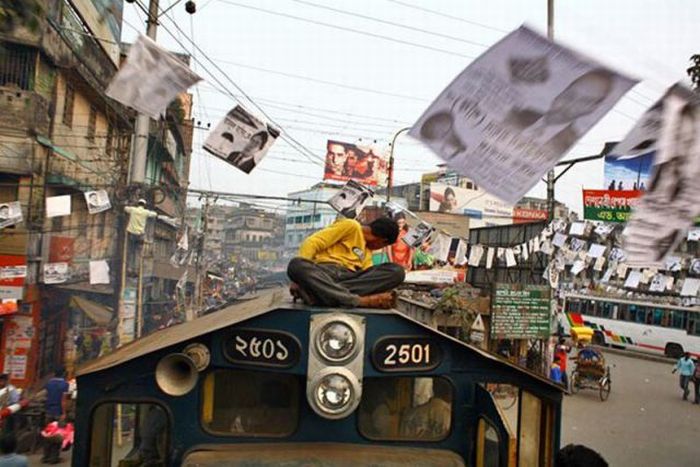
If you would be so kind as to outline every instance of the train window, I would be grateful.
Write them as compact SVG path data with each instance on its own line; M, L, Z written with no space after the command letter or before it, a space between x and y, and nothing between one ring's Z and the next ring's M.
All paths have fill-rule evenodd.
M540 447L541 441L540 432L542 423L542 403L540 399L526 391L522 391L521 395L519 441L519 465L535 466L540 464Z
M359 430L362 435L374 440L395 440L436 441L444 439L450 432L452 409L452 387L449 381L443 378L423 377L385 377L383 378L365 378L363 385L363 394L358 416Z
M496 428L489 422L482 418L478 421L477 438L476 461L476 467L499 467L499 462L500 440Z
M168 428L169 418L165 410L158 405L150 403L105 403L97 407L93 412L91 421L90 462L90 467L113 467L125 465L147 465L156 467L167 465L167 454L169 432Z
M298 425L300 398L300 383L297 375L241 370L217 370L208 374L204 382L202 408L202 421L204 428L215 434L233 436L258 436L281 437L291 435Z

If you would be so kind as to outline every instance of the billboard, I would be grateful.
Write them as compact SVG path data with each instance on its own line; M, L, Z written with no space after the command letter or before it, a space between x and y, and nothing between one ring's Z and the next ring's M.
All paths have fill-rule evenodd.
M388 183L389 154L384 150L380 150L374 146L363 146L328 139L324 173L324 180L332 180L345 182L349 180L353 180L364 185L385 187Z
M627 222L631 214L632 209L637 202L642 193L638 190L589 190L583 189L584 220L589 220L611 222Z
M648 185L655 154L655 149L647 152L628 155L616 155L610 154L605 156L604 163L604 173L605 185L608 190L645 190Z
M482 191L469 189L433 182L430 186L430 199L429 210L435 212L458 214L464 215L470 218L469 224L471 228L498 225L504 225L513 223L513 206L501 200Z
M521 224L525 223L546 221L548 218L548 211L541 209L519 208L513 208L513 224Z

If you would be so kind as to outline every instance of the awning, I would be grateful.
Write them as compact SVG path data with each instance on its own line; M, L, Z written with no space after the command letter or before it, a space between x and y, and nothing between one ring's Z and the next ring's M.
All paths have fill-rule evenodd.
M71 299L71 304L75 306L85 313L88 317L98 325L105 326L107 325L112 321L113 313L111 309L93 301L77 296L73 296Z
M85 281L69 284L61 284L51 285L53 287L65 290L84 292L99 294L112 295L114 292L113 288L107 284L96 284L92 285Z

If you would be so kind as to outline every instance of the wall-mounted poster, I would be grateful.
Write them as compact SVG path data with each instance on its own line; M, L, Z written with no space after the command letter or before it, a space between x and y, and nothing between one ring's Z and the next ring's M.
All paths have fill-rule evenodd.
M19 201L4 203L0 203L0 229L16 224L22 221L23 217L21 207Z

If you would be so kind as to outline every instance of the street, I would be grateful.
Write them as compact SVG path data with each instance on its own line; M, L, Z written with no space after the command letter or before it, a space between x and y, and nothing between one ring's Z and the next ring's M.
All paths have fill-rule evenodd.
M672 365L635 358L606 353L606 360L611 365L612 379L612 391L607 402L601 402L597 391L584 390L573 396L565 397L562 427L562 446L570 443L583 444L596 450L613 466L687 466L698 465L700 430L700 407L682 400L677 375L671 375Z

